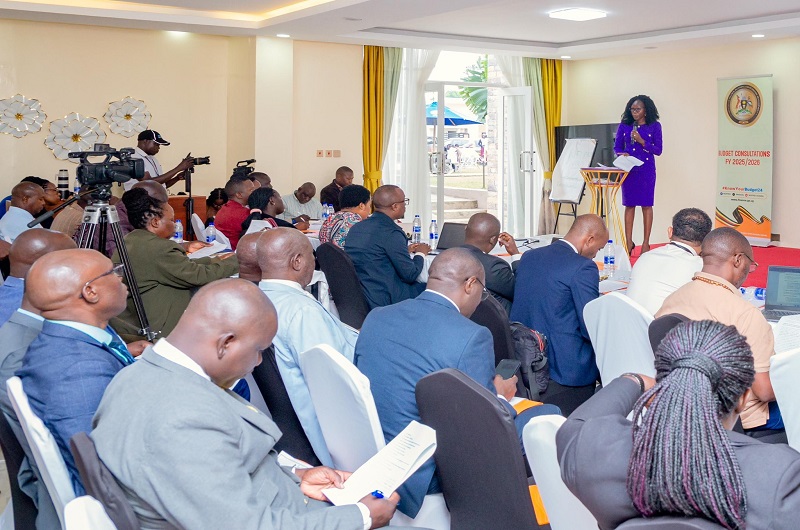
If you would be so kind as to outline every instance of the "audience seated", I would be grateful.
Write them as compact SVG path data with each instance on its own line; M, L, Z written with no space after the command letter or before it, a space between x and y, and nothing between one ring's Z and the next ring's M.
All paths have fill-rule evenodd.
M334 180L320 191L320 202L323 204L329 204L333 206L335 212L339 212L344 207L340 205L340 192L346 187L351 185L354 177L352 169L346 166L341 166L336 170Z
M36 176L29 176L22 179L22 182L30 182L40 186L43 190L45 203L43 208L39 212L33 213L34 217L37 217L57 207L61 202L60 195L56 186L53 182ZM38 226L44 228L51 229L54 218L51 217L41 222Z
M247 206L249 196L256 188L252 180L246 179L242 180L238 179L230 179L225 186L225 192L228 197L228 201L220 208L215 218L215 225L216 229L223 233L231 242L232 250L235 250L242 231L242 224L248 216L250 212Z
M404 193L399 187L392 185L383 185L376 190L373 197L374 213L367 219L351 227L345 243L345 249L352 260L368 302L371 308L385 306L415 297L425 289L425 284L416 281L425 264L425 255L429 253L430 247L426 244L416 244L408 245L404 230L394 222L403 218L406 212L407 200ZM413 259L409 253L414 254Z
M559 414L558 408L548 405L533 407L518 415L506 401L515 396L517 376L505 380L495 373L493 342L489 330L469 320L484 293L485 272L482 265L467 249L447 249L434 259L429 271L428 289L416 298L372 311L366 318L356 345L356 365L369 379L386 441L391 441L413 420L420 421L415 395L416 383L425 376L443 368L459 369L502 399L515 419L519 433L531 417L546 414ZM416 517L425 495L442 491L434 473L435 463L431 460L425 464L398 490L401 496L399 510L411 517Z
M272 188L259 188L252 193L248 200L248 206L250 209L250 213L242 223L241 228L242 235L247 232L253 220L268 220L271 225L279 227L296 228L300 230L306 230L310 227L306 216L302 216L288 222L280 217L281 213L284 212L284 203L282 198L278 191Z
M468 250L483 265L486 275L486 289L509 314L514 297L515 279L515 272L521 255L512 236L505 232L501 232L501 226L499 220L493 215L486 213L476 213L469 219L465 232L465 243L461 246ZM506 249L512 258L511 264L499 257L488 254L498 243Z
M319 239L321 243L330 242L340 248L344 248L347 234L352 226L369 216L371 212L371 201L369 189L359 185L347 185L342 190L337 201L337 212L325 219L319 232ZM352 181L352 172L349 177Z
M755 530L797 529L796 515L800 506L800 454L784 444L769 445L731 431L738 416L745 408L754 378L753 356L747 341L734 327L706 320L680 324L662 341L655 354L656 380L641 375L626 374L614 381L575 411L557 433L556 442L562 476L567 486L594 515L601 530L613 529L628 519L671 514L707 518L727 528ZM626 418L633 411L632 421Z
M285 210L281 218L287 221L291 221L299 216L305 216L309 219L321 219L322 215L322 204L313 197L316 195L316 188L314 184L310 182L306 182L295 191L284 198Z
M774 353L774 339L772 329L760 311L742 297L739 288L757 265L753 258L752 247L745 237L734 229L723 227L711 231L702 242L703 269L694 275L691 281L666 298L656 317L667 314L678 313L692 320L708 319L735 326L741 335L746 337L752 351L756 375L745 407L741 414L743 429L783 429L783 422L769 377L770 359Z
M228 200L228 197L223 188L214 188L209 194L206 200L206 218L205 225L206 227L215 222L215 216L222 207Z
M607 242L608 232L601 218L592 213L577 217L564 239L555 241L548 246L524 252L517 270L517 279L510 318L544 334L549 341L547 350L551 380L547 390L541 397L544 402L557 404L567 415L592 395L599 375L592 345L583 318L583 309L586 304L599 296L599 271L592 259Z
M261 270L258 262L257 247L257 243L263 232L257 232L243 236L240 240L236 250L236 254L239 264L239 278L258 284L261 280Z
M252 371L277 332L278 320L272 304L249 282L228 278L201 288L172 332L143 354L142 359L115 379L107 391L95 417L92 435L100 458L121 485L144 528L277 529L360 530L385 526L395 511L397 496L382 500L369 495L354 506L330 507L320 490L339 486L349 474L326 468L290 471L279 466L273 447L282 434L270 418L225 389ZM259 315L258 325L253 325L253 315Z
M77 496L84 491L69 448L69 440L77 432L90 431L91 419L110 380L124 367L132 364L133 358L126 346L108 325L109 320L124 310L127 290L121 279L122 269L97 251L86 249L73 249L49 253L37 260L29 270L26 280L26 294L31 306L45 319L40 333L30 345L17 374L21 379L32 409L52 433L66 463Z
M319 344L327 344L352 362L355 342L355 332L347 329L336 317L332 315L309 293L304 290L310 282L314 271L315 261L312 247L307 237L298 231L285 228L276 228L262 233L257 243L259 263L263 278L259 286L275 307L280 325L273 344L280 373L293 406L317 457L324 465L330 465L331 461L299 363L299 354Z
M667 235L670 242L666 245L642 254L636 262L632 270L626 294L652 314L658 311L666 298L680 287L690 282L695 273L702 269L702 260L699 256L702 241L712 228L712 221L705 212L696 208L687 208L681 210L674 215L671 226L667 230Z
M0 220L0 238L11 244L23 232L29 229L27 225L37 215L45 209L45 198L43 188L31 182L21 182L12 188L11 205L5 215Z
M0 288L0 326L2 326L20 306L23 296L25 277L33 264L39 257L54 251L75 248L75 242L61 233L41 228L24 231L14 242L11 246L9 257L10 263L10 273Z
M174 210L168 203L161 203L139 188L127 191L124 198L130 222L135 229L124 238L133 271L149 322L152 330L166 334L172 330L189 303L192 289L222 278L238 273L238 262L234 254L229 253L216 257L190 259L184 247L170 239L175 233ZM131 340L142 337L137 335L140 324L131 298L125 310L114 323L120 333ZM113 259L117 263L121 260L116 253Z

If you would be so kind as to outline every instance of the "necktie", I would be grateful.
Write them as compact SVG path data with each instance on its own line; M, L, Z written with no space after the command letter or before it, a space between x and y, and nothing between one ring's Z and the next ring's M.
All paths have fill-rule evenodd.
M133 364L134 360L127 348L125 344L117 341L113 341L106 345L106 346L116 358L118 358L125 366Z

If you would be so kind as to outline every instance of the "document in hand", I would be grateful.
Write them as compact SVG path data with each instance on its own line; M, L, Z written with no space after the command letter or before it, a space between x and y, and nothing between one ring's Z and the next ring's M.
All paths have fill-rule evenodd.
M252 220L250 225L245 235L270 229L275 225L268 220Z
M778 354L786 352L795 349L800 348L800 315L782 316L775 326L773 331L775 340L774 350Z
M640 166L644 163L641 160L633 156L619 156L614 160L613 165L618 168L624 171L629 172L634 167Z
M377 490L387 497L399 487L424 463L434 454L437 445L435 430L413 420L404 430L380 451L351 475L344 484L342 489L330 488L322 491L335 506L357 503L364 497Z
M210 256L226 250L230 251L230 247L218 241L214 241L211 246L202 248L187 255L191 259L197 259Z

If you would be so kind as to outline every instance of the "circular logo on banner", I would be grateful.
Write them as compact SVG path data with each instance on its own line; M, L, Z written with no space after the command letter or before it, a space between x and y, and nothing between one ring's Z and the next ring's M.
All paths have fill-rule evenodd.
M762 96L760 91L756 85L748 82L737 85L728 92L726 99L725 109L727 117L734 123L741 126L747 127L751 126L758 121L762 111Z

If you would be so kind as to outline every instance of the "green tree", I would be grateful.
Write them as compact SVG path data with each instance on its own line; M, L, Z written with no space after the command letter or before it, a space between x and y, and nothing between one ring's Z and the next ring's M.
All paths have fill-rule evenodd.
M467 106L480 121L484 123L487 112L487 103L488 91L486 87L473 87L468 86L460 88L459 93ZM479 82L486 83L488 80L488 55L479 56L475 64L467 67L464 75L461 80L467 82Z

